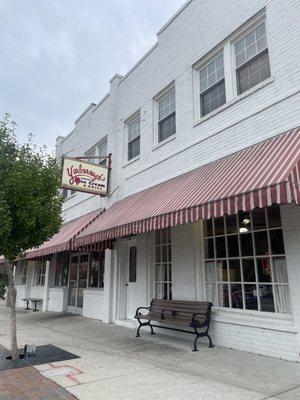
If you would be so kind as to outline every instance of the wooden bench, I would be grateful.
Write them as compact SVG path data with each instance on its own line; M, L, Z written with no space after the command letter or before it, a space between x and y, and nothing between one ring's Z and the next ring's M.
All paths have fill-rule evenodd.
M37 308L37 302L41 302L44 300L40 298L23 298L22 301L26 301L27 304L25 310L29 310L30 309L29 306L29 302L34 303L35 305L33 311L40 311Z
M152 299L150 307L141 307L137 308L134 318L138 320L139 326L136 333L136 337L140 337L140 330L142 326L149 326L151 329L151 334L155 334L152 327L154 327L189 333L196 335L193 345L193 351L198 351L197 344L198 338L206 336L209 341L209 348L214 347L211 338L208 333L209 329L212 303L208 302L171 300ZM150 321L155 321L160 323L159 325L155 325ZM173 325L182 327L180 329L172 327ZM149 310L142 314L140 310ZM187 330L183 328L192 328L193 330Z

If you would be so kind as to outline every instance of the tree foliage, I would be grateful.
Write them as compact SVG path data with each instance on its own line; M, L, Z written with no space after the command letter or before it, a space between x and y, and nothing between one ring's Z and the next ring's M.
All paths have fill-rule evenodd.
M47 154L45 148L38 148L33 145L31 135L25 144L18 144L14 133L15 125L7 114L0 124L0 241L0 255L4 255L6 259L13 260L21 256L25 250L38 246L58 232L62 223L60 214L62 199L58 192L60 181L60 169L54 157Z

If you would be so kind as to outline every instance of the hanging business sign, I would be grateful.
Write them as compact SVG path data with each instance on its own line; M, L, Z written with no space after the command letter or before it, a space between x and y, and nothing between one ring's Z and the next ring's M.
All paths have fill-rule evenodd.
M86 192L92 194L97 194L102 196L106 196L108 192L108 174L109 168L105 166L91 163L80 160L75 158L63 157L62 170L62 175L61 188L64 188L72 190Z

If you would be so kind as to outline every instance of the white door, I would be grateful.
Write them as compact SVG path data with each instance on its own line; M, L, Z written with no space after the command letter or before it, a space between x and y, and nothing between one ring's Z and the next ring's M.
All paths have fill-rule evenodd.
M128 246L127 269L126 280L126 319L133 319L134 317L137 305L136 304L136 286L137 264L137 248L136 244L130 243L129 242Z

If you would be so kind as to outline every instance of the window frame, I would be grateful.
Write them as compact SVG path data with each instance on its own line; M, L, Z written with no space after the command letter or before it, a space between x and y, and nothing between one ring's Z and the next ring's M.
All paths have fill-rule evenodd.
M237 71L243 67L247 65L252 61L267 51L268 54L270 70L270 76L265 79L269 79L272 75L272 71L270 55L268 39L268 32L266 20L266 14L261 15L250 24L247 24L243 29L239 30L238 34L233 37L230 42L231 44L231 48L232 58L231 56L232 64L232 76L234 88L234 96L236 97L241 96L261 84L264 80L255 85L241 93L238 93L238 88ZM239 66L237 66L236 62L235 45L248 34L253 31L259 26L264 23L265 24L266 38L267 42L267 46L253 57L243 63Z
M153 125L154 129L154 139L153 137L154 148L159 147L164 144L176 138L177 130L177 123L176 100L176 90L175 81L173 81L153 98L154 108L154 121ZM175 118L175 133L164 139L160 141L159 140L159 122L160 122L171 116L171 114L174 114ZM165 97L169 95L169 94L174 91L175 99L175 110L160 120L159 117L159 102Z
M202 63L198 65L197 70L198 95L199 111L200 118L204 118L208 115L221 108L227 101L226 86L225 65L225 57L224 53L223 48L221 48L214 52L213 53L209 58L205 59ZM200 74L201 70L202 70L221 56L222 54L223 60L224 77L216 82L212 85L204 90L205 91L201 91L200 82L201 84ZM225 91L225 103L208 113L204 115L202 115L202 111L201 96L208 93L211 90L220 84L223 80L224 81Z
M34 272L34 279L33 286L42 287L46 286L45 285L46 277L46 262L48 261L36 261Z
M105 156L102 154L100 154L100 149L105 143L108 149L108 140L107 136L105 136L95 144L85 152L85 156L88 157L92 157L94 156L95 158L85 160L88 162L99 165L107 166L107 159L100 159L95 157ZM108 153L108 151L107 149L107 153ZM107 157L108 154L106 154Z
M23 286L27 285L28 279L28 260L22 260L18 262L16 269L15 280L15 284L18 286Z
M93 252L90 253L89 256L88 279L87 277L87 289L91 290L95 290L104 289L105 263L105 251L95 251L94 253L99 253L99 259L97 267L98 277L97 282L97 286L91 286L91 278L92 274L91 272L93 259Z
M253 229L253 216L250 212L251 228L248 233L251 237L253 251L252 255L242 255L241 238L244 234L240 232L238 223L239 219L239 214L232 214L236 217L237 223L237 229L236 233L227 232L224 219L228 216L223 216L224 226L224 233L220 234L216 234L215 229L215 223L212 224L212 235L205 235L204 228L205 221L203 221L203 228L202 243L203 255L202 259L203 265L203 279L204 297L208 302L207 292L206 288L210 285L215 287L216 305L213 307L218 310L233 311L239 311L244 313L253 312L259 315L286 316L291 315L290 287L290 283L288 279L288 269L286 264L286 270L287 282L275 282L274 273L274 259L279 258L284 258L286 262L286 251L282 254L272 253L270 232L279 230L283 231L281 214L281 210L279 206L280 216L280 225L273 227L269 225L268 207L263 209L265 214L266 227L259 229ZM257 309L246 308L245 286L256 286L257 293L259 293L260 286L272 286L272 292L274 307L274 311L265 311L261 309L261 302L260 295L257 295ZM289 312L279 312L277 303L275 297L275 286L280 287L288 287L289 307ZM256 254L255 249L255 233L266 232L268 244L269 253L264 255ZM263 281L259 280L258 264L257 261L267 259L270 261L271 277L270 281ZM232 307L232 298L231 285L240 285L242 289L242 298L243 308L238 308ZM243 260L254 260L254 265L255 281L248 281L244 279ZM238 260L240 267L240 281L233 281L229 280L230 272L229 264L230 260ZM219 285L228 285L228 306L219 306L219 293L218 289ZM238 256L229 256L228 247L228 236L237 236L238 244ZM219 280L217 274L217 261L227 262L227 281L223 279ZM225 247L226 255L223 257L217 257L216 238L225 237ZM205 258L205 241L214 237L213 244L214 258ZM211 280L207 279L206 266L208 262L214 263L215 280ZM219 218L212 218L214 220Z
M124 165L129 164L139 159L140 158L141 150L141 115L140 110L138 110L127 119L124 124L124 128L125 132L124 137L124 151L123 149L124 157L123 155ZM139 139L139 154L131 158L129 158L129 143L130 143L136 140L138 137ZM139 135L130 141L129 140L129 126L136 121L139 121Z
M193 114L194 126L208 119L212 116L218 113L239 99L246 96L254 91L272 78L272 60L270 52L269 41L268 27L265 8L264 8L225 39L208 53L205 55L192 66L193 74ZM236 74L235 44L250 32L264 22L265 23L267 43L267 47L270 69L270 76L249 89L238 95L237 77ZM200 93L200 70L207 64L215 59L215 58L223 52L225 89L226 102L221 106L214 110L204 116L201 116Z
M160 285L160 294L163 295L163 285L166 284L167 286L167 299L172 299L173 293L173 282L172 259L172 232L170 226L169 228L165 228L158 230L154 231L154 261L153 284L153 298L165 298L157 295L157 291L156 287ZM163 265L167 263L167 280L163 280ZM162 253L164 247L167 247L167 261L163 261L163 257ZM167 235L169 240L165 242L162 241L163 237L163 231L168 231ZM161 279L157 279L156 274L158 265L159 267L159 272ZM159 249L160 257L159 263L157 260L157 249ZM160 237L160 242L157 244L157 233Z

